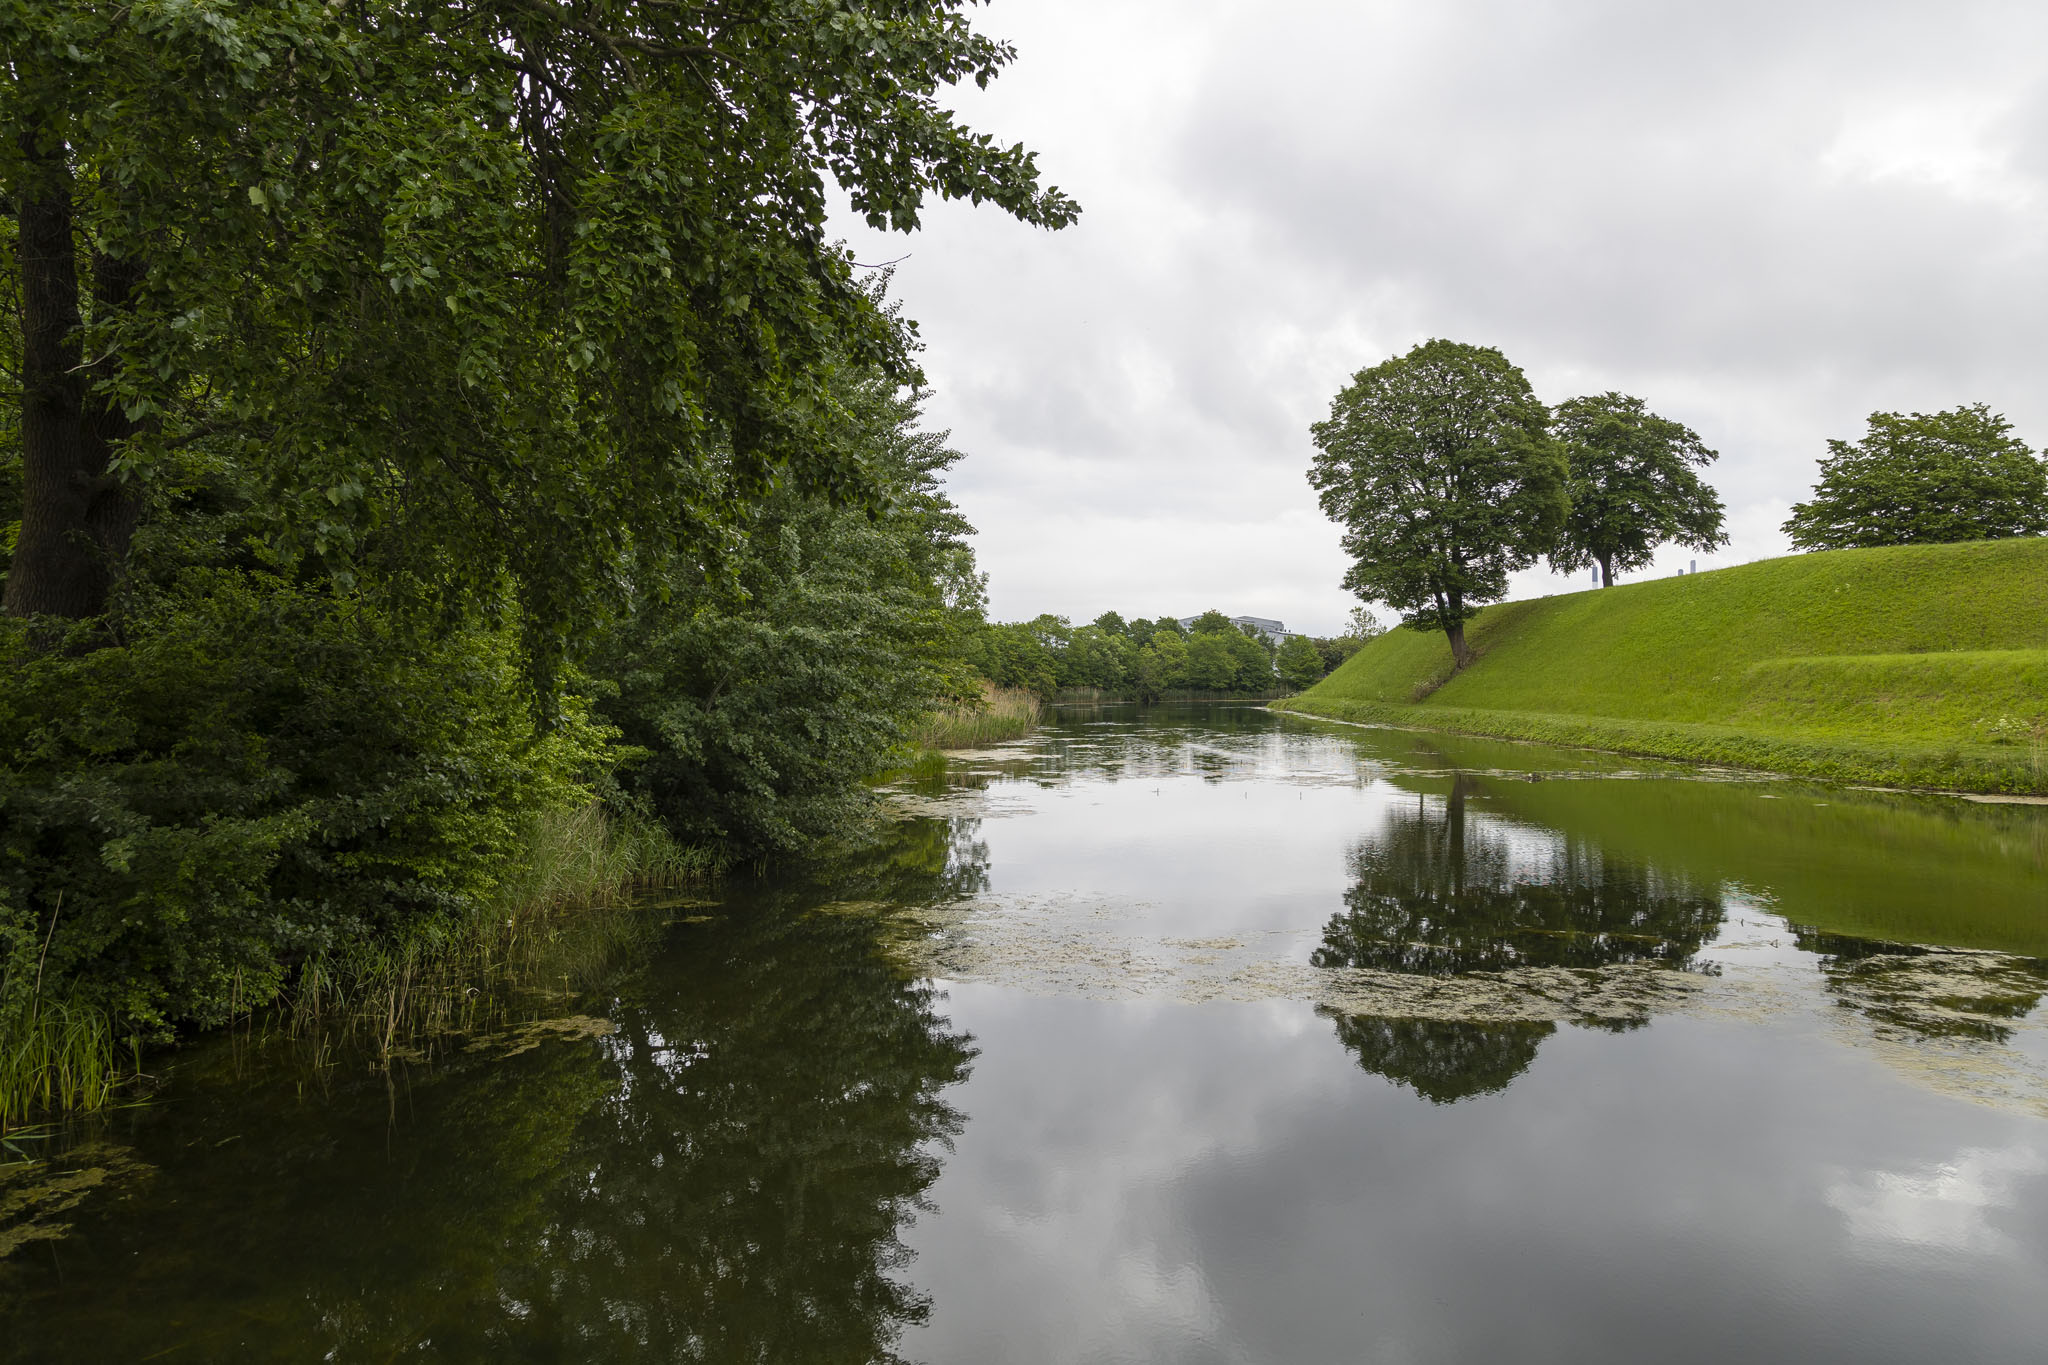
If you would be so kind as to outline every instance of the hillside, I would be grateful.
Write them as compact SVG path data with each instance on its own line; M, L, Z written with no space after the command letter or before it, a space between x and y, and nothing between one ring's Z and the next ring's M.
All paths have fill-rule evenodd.
M1816 553L1488 608L1467 627L1478 660L1455 677L1443 635L1398 629L1372 642L1325 680L1282 707L1341 719L1376 720L1861 780L2014 792L2048 790L2048 541L2031 539Z

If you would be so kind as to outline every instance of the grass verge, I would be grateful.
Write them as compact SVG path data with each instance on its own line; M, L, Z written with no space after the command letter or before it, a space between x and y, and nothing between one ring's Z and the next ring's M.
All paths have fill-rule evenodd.
M1477 661L1454 673L1443 635L1399 628L1374 639L1322 682L1279 708L1313 714L1881 784L2036 794L2048 788L2048 538L1817 553L1490 607L1467 626Z
M1701 723L1681 723L1320 698L1305 694L1274 704L1275 709L1333 719L1541 743L1875 785L2002 794L2048 795L2048 746L2040 743L2009 749L1984 746L1967 751L1955 746L1869 743Z

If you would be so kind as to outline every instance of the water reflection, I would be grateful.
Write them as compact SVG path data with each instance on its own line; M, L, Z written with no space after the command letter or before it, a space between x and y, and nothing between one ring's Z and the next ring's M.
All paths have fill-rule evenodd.
M893 1360L893 1342L929 1313L929 1300L910 1285L904 1237L963 1119L943 1096L969 1074L975 1048L941 1016L932 986L903 981L862 916L805 912L815 888L766 886L727 913L678 926L673 943L601 1008L613 1028L596 1041L549 1042L517 1056L465 1054L386 1093L382 1077L344 1076L324 1103L295 1102L285 1077L244 1075L233 1087L183 1084L156 1108L131 1115L123 1137L158 1176L130 1199L83 1212L69 1238L0 1262L0 1360L210 1359L265 1360L424 1358L702 1361ZM987 876L973 839L941 826L906 829L843 862L841 889L876 895L949 895Z
M1985 952L1922 946L1848 937L1794 925L1798 947L1819 955L1828 991L1843 1006L1853 1009L1878 1027L1930 1039L1967 1039L1996 1044L2010 1043L2017 1023L2031 1014L2048 992L2048 961Z
M958 1131L962 1119L941 1096L968 1073L973 1048L936 1015L930 986L906 986L883 964L861 920L835 916L799 916L789 905L752 905L687 950L689 962L660 1000L623 1011L608 1050L618 1085L583 1125L570 1165L577 1173L551 1199L541 1243L557 1254L508 1268L501 1287L515 1302L548 1304L552 1339L572 1341L577 1358L615 1360L886 1360L901 1329L926 1319L930 1304L900 1277L908 1258L899 1233L940 1169L934 1148ZM531 1334L531 1325L508 1318L494 1335L507 1343Z
M1585 971L1635 964L1687 969L1724 920L1722 897L1649 867L1605 856L1596 844L1524 830L1468 811L1468 800L1480 791L1478 778L1455 774L1447 797L1391 807L1378 832L1351 847L1345 909L1327 921L1311 964L1448 980L1530 967ZM1555 1025L1547 1022L1378 1017L1348 1013L1325 1005L1317 1013L1334 1021L1338 1038L1366 1070L1395 1080L1438 1104L1501 1090L1526 1069ZM1604 1020L1606 1027L1623 1028L1644 1022L1640 1018Z
M1434 1103L1446 1104L1470 1097L1502 1091L1531 1065L1541 1042L1556 1030L1554 1024L1543 1022L1476 1023L1442 1019L1395 1018L1349 1015L1321 1006L1317 1012L1334 1023L1337 1038L1364 1070L1404 1085Z
M1219 707L1080 715L899 788L911 818L799 880L735 888L731 905L681 921L623 972L535 1007L584 1020L527 1044L474 1038L387 1082L346 1058L300 1092L299 1073L183 1058L163 1104L111 1117L90 1198L60 1214L72 1233L0 1260L0 1360L892 1360L1588 1360L2037 1361L2048 1324L2048 1067L2041 1016L2048 970L1995 949L2048 957L2048 809L1992 810L1792 784L1689 781L1593 755L1327 727Z

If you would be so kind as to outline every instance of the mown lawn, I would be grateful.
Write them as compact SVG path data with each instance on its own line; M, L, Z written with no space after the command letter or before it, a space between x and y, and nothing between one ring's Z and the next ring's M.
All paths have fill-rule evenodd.
M2044 790L2043 747L2048 741L2048 539L2031 539L1816 553L1488 608L1467 628L1479 659L1455 677L1444 637L1400 628L1380 638L1288 706L1344 719L1403 719L1408 723L1863 779L2016 791Z

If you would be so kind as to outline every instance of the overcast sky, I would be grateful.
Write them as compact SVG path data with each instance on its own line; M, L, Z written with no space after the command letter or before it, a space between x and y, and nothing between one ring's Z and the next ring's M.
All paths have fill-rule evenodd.
M966 455L951 488L974 524L995 619L1223 611L1279 617L1296 629L1333 633L1350 610L1337 535L1306 484L1310 427L1353 373L1433 336L1500 347L1548 402L1616 387L1695 429L1722 457L1707 473L1728 506L1732 544L1702 569L1788 552L1778 525L1810 487L1826 438L1859 436L1868 412L1991 403L2037 448L2048 439L2048 4L1727 1L1707 7L1632 0L998 0L976 22L1017 45L1021 58L987 91L955 96L969 125L1038 150L1044 176L1082 202L1080 223L1055 235L1021 226L992 208L939 204L910 238L839 225L863 262L903 256L896 287L926 339L932 419ZM1538 568L1516 579L1515 597L1581 588ZM1667 573L1695 555L1672 550L1649 573Z

